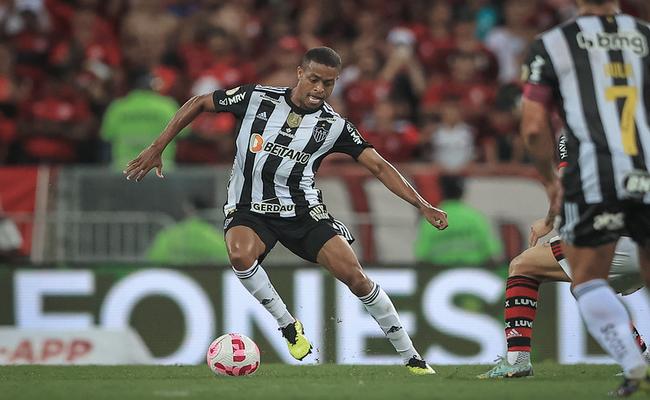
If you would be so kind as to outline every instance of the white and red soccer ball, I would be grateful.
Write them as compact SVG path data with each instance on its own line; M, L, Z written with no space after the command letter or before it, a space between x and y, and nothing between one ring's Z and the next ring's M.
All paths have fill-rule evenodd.
M257 370L260 364L260 353L256 344L248 337L242 334L234 333L230 333L221 336L214 340L210 345L207 352L207 363L211 370L217 375L238 376L251 375Z

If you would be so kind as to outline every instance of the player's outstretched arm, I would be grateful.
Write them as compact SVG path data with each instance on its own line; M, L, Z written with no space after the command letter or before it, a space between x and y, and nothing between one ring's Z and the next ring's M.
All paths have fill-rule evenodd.
M160 135L150 146L145 149L134 159L128 163L124 172L127 179L134 179L139 182L148 172L155 168L156 174L159 178L163 178L162 169L162 162L161 155L166 146L171 142L178 133L196 118L201 113L205 111L215 111L214 103L212 94L195 96L190 99L179 109Z
M434 207L425 200L396 169L372 148L367 148L358 156L357 161L363 165L384 184L387 188L398 196L419 209L428 222L438 229L443 230L448 226L447 215L444 211Z

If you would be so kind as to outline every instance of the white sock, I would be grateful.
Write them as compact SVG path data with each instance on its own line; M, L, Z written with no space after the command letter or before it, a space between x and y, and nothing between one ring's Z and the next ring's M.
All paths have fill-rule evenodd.
M267 310L276 320L280 328L284 327L296 321L288 311L285 304L271 283L267 274L260 264L256 261L249 269L243 271L239 271L233 268L235 274L243 285Z
M359 297L366 309L377 322L384 333L397 352L400 354L405 364L414 356L421 358L419 354L415 349L408 334L402 325L396 310L393 304L388 296L377 284L373 284L373 288L368 295Z
M573 287L573 292L577 300L582 317L590 333L607 352L622 366L625 377L635 379L644 378L647 366L633 337L629 314L612 289L604 279L595 279Z
M506 358L508 362L510 365L514 365L524 363L530 363L530 354L529 352L521 351L508 351L507 354Z

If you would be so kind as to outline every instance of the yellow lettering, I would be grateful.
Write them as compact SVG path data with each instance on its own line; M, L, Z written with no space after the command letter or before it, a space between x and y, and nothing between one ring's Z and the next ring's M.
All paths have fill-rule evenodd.
M623 79L633 76L633 69L631 64L624 64L619 62L610 63L605 65L605 74L610 77L614 78Z

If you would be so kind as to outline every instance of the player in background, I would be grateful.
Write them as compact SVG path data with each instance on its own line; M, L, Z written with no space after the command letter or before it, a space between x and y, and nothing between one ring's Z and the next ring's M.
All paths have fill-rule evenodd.
M128 163L125 177L139 181L153 168L162 177L161 154L168 143L201 112L231 112L237 119L236 155L228 188L228 200L224 207L226 245L234 272L246 289L274 316L294 358L301 360L311 352L311 344L305 335L302 324L293 317L274 288L261 263L277 241L305 260L321 264L355 294L378 324L411 372L420 375L435 373L415 349L388 295L365 274L350 244L353 239L348 229L330 215L322 201L322 194L314 185L314 176L323 158L334 151L348 154L371 172L391 191L418 209L427 220L439 230L447 227L446 212L429 205L393 166L383 159L359 133L356 128L333 110L325 101L331 94L341 69L340 56L327 46L308 50L297 68L297 84L293 89L256 85L249 85L193 97L182 106L159 137L135 159Z
M551 222L561 212L560 230L563 252L571 264L574 292L581 315L590 333L607 353L623 367L624 381L611 395L624 398L641 389L650 390L648 367L634 340L629 314L607 282L618 239L626 233L638 244L640 266L646 285L650 282L650 131L647 100L650 87L649 24L620 13L617 0L578 0L578 18L543 33L532 43L526 66L526 81L522 103L522 133L527 148L541 177L550 200L547 222ZM559 109L567 132L568 160L560 182L554 167L554 142L548 119L554 105Z

